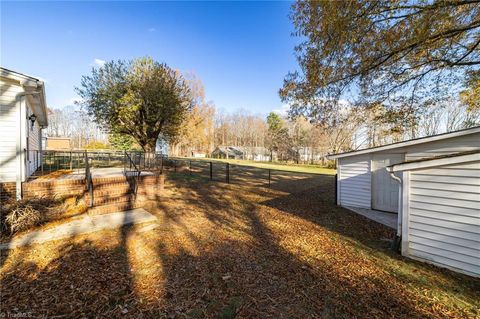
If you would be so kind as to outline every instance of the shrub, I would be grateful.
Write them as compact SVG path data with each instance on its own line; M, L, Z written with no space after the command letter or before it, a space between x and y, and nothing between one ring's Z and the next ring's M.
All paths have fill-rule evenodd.
M28 204L23 206L18 206L14 209L6 216L5 220L10 229L9 229L11 233L15 233L21 231L26 230L32 227L39 225L43 220L41 212L35 209L30 205Z
M328 160L326 163L326 168L335 169L336 169L336 165L335 160Z
M58 200L54 200L45 198L36 198L38 199L33 199L8 202L0 208L0 226L1 234L12 234L29 229L42 223L48 219L48 215L55 213L58 206Z

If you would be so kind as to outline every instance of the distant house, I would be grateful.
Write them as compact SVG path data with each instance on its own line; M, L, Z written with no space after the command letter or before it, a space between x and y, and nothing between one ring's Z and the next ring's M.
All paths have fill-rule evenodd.
M226 159L243 159L244 155L244 152L235 147L231 146L218 146L212 151L211 155L213 158Z
M397 235L401 242L401 250L403 255L475 276L480 276L480 126L468 129L366 149L333 155L329 158L337 160L337 201L341 206L397 213Z
M263 147L244 147L242 148L241 148L245 154L245 159L249 160L258 161L270 161L271 157L270 151L267 148ZM275 152L273 153L274 157L276 156Z
M191 153L191 157L196 158L204 158L208 155L204 152L200 151L192 151Z
M212 158L236 159L240 159L256 161L270 161L270 153L267 148L261 147L249 147L227 146L217 146L211 154Z
M71 150L72 148L71 142L71 138L65 137L50 137L50 136L46 138L46 149L49 150Z
M44 84L40 79L0 67L0 82L1 86L0 107L0 197L6 197L6 194L16 194L17 199L21 197L21 183L27 179L41 164L40 152L42 148L42 129L48 125Z
M309 147L303 147L299 149L298 150L299 161L304 162L318 162L323 160L326 158L326 154L322 152L317 151L315 148Z

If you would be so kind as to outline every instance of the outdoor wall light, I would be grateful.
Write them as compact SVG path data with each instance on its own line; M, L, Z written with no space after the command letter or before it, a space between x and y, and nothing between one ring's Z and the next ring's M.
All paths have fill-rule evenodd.
M31 124L31 129L33 129L34 125L35 122L37 117L35 116L37 115L34 114L30 115L28 119L30 120Z

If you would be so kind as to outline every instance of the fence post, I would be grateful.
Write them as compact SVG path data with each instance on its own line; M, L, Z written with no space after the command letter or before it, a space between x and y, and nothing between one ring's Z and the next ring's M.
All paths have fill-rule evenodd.
M268 186L270 189L271 185L271 169L269 169L268 172Z
M189 164L189 175L191 175L192 171L192 162L190 159Z
M177 172L177 162L178 161L174 160L174 172Z
M230 166L228 162L226 165L226 182L229 183L230 181L230 175L229 177L230 173L229 175L230 170Z
M213 166L212 168L213 164L212 161L211 163L210 161L210 180L213 180Z
M70 150L70 170L72 170L72 153Z

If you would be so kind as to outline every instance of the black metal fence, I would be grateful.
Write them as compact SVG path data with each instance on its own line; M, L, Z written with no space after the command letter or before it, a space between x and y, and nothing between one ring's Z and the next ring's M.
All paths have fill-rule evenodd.
M147 154L143 152L129 151L92 151L88 150L84 151L30 151L28 156L40 162L36 164L37 170L34 175L43 175L60 170L67 170L81 174L85 171L86 165L86 159L88 158L90 168L125 167L125 165L129 165L133 162L139 170L157 170L162 171L164 159L168 157L161 153L151 154ZM126 159L128 154L130 159Z
M40 159L41 164L34 175L44 175L59 170L68 170L75 174L86 174L86 161L89 160L89 168L102 168L117 167L126 172L154 171L162 174L164 170L202 177L209 180L227 183L246 184L254 186L269 187L275 184L277 188L282 188L279 184L286 185L296 179L312 180L318 174L301 173L242 165L219 161L198 160L183 158L170 158L162 153L151 154L140 152L110 151L42 151L34 156ZM294 187L299 187L297 182Z
M270 187L274 178L274 174L271 172L277 172L277 179L280 174L287 174L290 172L272 170L272 169L233 164L219 161L195 160L191 159L169 158L164 161L164 169L171 172L176 172L191 175L201 176L210 180L228 183L247 183L261 186Z

